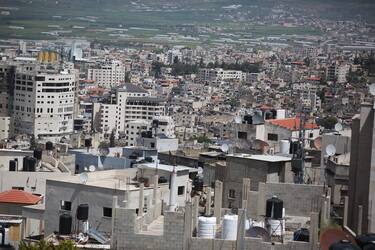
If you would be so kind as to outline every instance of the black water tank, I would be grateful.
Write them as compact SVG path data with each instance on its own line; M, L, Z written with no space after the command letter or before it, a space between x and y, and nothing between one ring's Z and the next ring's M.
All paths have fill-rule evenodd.
M298 241L309 242L309 230L306 228L300 228L299 230L295 231L293 235L293 239L294 241Z
M27 156L23 158L23 171L28 172L35 172L36 170L36 164L37 162L35 158L30 156Z
M9 163L9 171L16 171L16 161L14 160L10 160Z
M339 242L337 242L333 244L329 247L329 250L359 250L361 249L351 243L350 241L346 240L342 240Z
M266 217L274 219L282 219L283 203L284 202L280 199L276 197L271 197L273 198L268 199L266 203Z
M92 139L91 138L87 138L86 140L85 138L85 147L88 148L92 146Z
M68 214L61 214L59 220L59 234L62 235L69 235L71 234L72 220L72 216Z
M160 176L158 180L158 183L167 183L168 181L166 177L164 176Z
M80 204L77 208L77 218L78 220L87 221L88 219L89 208L88 204Z
M265 114L265 120L268 120L273 119L273 114L269 111L268 110Z
M153 162L153 161L152 157L148 156L143 159L147 162L151 162L149 163Z
M298 151L299 147L299 142L297 141L292 141L290 145L290 152L289 152L290 154L294 154Z
M46 142L45 146L46 150L51 151L53 150L53 143L49 141L47 142Z
M197 177L193 180L193 184L194 188L192 188L196 191L203 191L204 182L202 178Z
M36 160L41 160L42 158L42 150L40 149L35 149L33 153L34 158L38 159Z
M250 115L245 115L243 119L244 120L246 124L253 124L253 117Z
M367 245L373 242L375 242L375 235L374 233L371 233L362 235L356 237L356 241L359 247L363 248Z

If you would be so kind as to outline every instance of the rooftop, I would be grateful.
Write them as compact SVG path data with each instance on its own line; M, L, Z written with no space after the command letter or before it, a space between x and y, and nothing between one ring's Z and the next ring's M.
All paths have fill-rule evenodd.
M139 86L129 83L126 83L118 90L121 91L135 93L149 93L146 90Z
M191 172L197 172L198 170L194 168L178 165L177 166L162 164L158 164L157 167L157 169L169 172L173 172L173 170L174 168L176 172L189 170L187 171ZM156 169L156 164L154 163L143 163L138 165L138 168L141 168Z
M41 199L41 197L24 191L22 190L17 190L14 189L10 190L3 192L0 193L0 202L3 203L9 203L22 204L26 204L33 205L38 203Z
M229 154L226 156L231 157L243 158L247 159L260 161L271 162L284 162L291 161L292 158L287 156L273 155L261 155L243 154L237 153L235 154Z
M294 131L299 130L301 120L297 117L295 118L277 119L268 120L267 122L272 124L275 125ZM305 125L305 129L319 129L319 126L314 122L306 122Z

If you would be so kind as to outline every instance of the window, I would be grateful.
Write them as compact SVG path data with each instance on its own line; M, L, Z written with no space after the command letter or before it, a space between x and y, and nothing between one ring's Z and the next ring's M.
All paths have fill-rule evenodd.
M278 141L278 134L276 134L268 133L268 140L271 141Z
M229 192L229 198L235 198L235 190L234 189L230 189Z
M25 187L16 186L11 188L14 190L22 190L23 192L24 188Z
M243 132L239 131L238 134L238 138L241 139L247 139L247 132Z
M72 202L68 201L61 200L60 209L62 210L71 211L71 203Z
M107 207L103 207L103 217L112 217L112 208Z
M185 187L186 186L179 186L178 189L178 195L184 195Z

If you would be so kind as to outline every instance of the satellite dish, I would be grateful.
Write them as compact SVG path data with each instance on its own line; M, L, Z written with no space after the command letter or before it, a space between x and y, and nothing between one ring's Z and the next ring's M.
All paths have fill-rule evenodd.
M102 147L104 148L100 148L99 151L100 155L103 156L107 156L109 153L110 152L108 147Z
M90 165L89 168L89 172L95 172L96 171L96 167L94 165Z
M84 172L79 175L79 179L82 184L86 184L88 180L88 174L85 172Z
M343 127L341 123L336 123L334 129L335 127L335 129L337 132L342 131Z
M372 83L369 87L369 91L371 95L375 96L375 83Z
M242 122L242 118L239 116L237 116L234 118L234 122L238 124L240 124Z
M229 148L228 144L225 144L221 145L221 151L225 153L227 153L229 149Z
M336 154L336 147L334 145L330 144L328 145L327 145L326 149L326 153L328 156L332 156Z

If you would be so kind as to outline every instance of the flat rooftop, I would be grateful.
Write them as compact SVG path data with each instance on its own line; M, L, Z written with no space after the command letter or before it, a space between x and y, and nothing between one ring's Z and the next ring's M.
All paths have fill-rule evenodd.
M47 183L51 181L54 182L68 183L93 187L121 190L137 190L139 189L137 181L131 181L136 176L137 168L128 168L130 169L116 170L110 170L94 172L86 172L87 175L87 179L86 183L82 183L80 176L83 174L77 175L60 177L47 180ZM126 179L130 179L130 183L126 184Z
M235 154L228 154L227 157L231 157L242 158L252 160L262 161L269 162L287 162L292 160L292 158L287 156L273 155L260 155L262 154L257 155L251 154L237 153Z
M177 172L184 171L194 172L198 172L198 169L193 168L185 166L177 165L177 166L162 164L158 164L157 167L155 163L141 163L143 164L138 164L137 167L141 169L157 169L172 173L175 168L176 173Z

